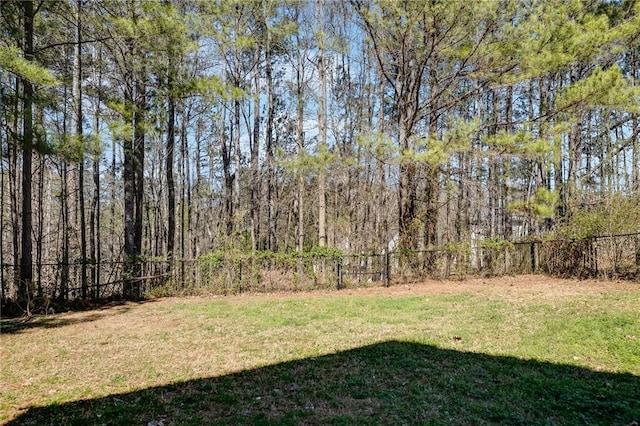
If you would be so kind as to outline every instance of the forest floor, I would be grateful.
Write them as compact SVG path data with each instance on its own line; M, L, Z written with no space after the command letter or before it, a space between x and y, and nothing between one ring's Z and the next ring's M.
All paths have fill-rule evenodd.
M156 299L140 303L113 304L93 310L2 321L0 332L0 424L139 424L151 426L187 424L609 424L629 425L640 418L640 284L626 282L563 280L531 275L459 281L432 281L329 291Z

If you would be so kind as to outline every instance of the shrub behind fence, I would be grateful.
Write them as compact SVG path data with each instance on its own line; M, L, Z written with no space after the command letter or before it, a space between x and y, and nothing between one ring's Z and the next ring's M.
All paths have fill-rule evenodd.
M152 295L230 294L246 292L292 291L363 286L381 282L388 285L398 281L414 281L426 278L443 279L463 279L469 276L485 276L525 274L539 272L556 276L585 278L594 277L637 279L640 262L640 234L612 235L573 240L553 240L510 243L496 240L473 247L463 244L453 244L438 250L400 250L389 253L377 253L344 255L338 252L290 254L263 252L227 255L217 253L203 256L194 260L141 260L136 263L140 276L125 278L128 262L120 261L104 261L98 264L76 262L68 264L52 263L39 265L34 268L34 281L29 290L28 302L35 310L46 302L53 301L63 304L82 299L105 299L122 297L126 279L138 281L141 297ZM2 306L6 306L15 302L19 267L12 265L2 265L0 270Z

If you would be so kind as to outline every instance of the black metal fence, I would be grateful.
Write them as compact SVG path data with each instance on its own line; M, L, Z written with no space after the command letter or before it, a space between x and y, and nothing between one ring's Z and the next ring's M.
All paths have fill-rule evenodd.
M586 278L595 277L637 280L640 276L640 233L619 235L601 236L572 240L561 240L547 241L536 243L537 264L540 271L547 274L568 277Z
M220 253L190 260L165 260L149 259L137 261L134 275L129 274L131 262L119 261L103 261L98 264L76 262L68 264L50 263L36 266L26 302L36 310L54 301L62 305L81 300L100 300L122 297L126 283L134 282L140 298L152 295L231 294L246 292L275 292L365 286L374 283L390 284L432 278L439 279L541 273L564 277L594 277L636 279L640 270L640 233L570 240L554 240L519 242L493 241L472 246L464 244L451 245L439 250L398 250L387 253L354 254L350 255L318 253L288 254L264 253L224 255ZM2 264L0 270L0 277L2 305L6 307L17 301L18 266Z

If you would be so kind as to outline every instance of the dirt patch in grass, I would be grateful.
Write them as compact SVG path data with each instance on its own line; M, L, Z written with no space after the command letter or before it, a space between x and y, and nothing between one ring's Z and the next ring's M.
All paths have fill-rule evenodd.
M220 296L193 296L185 298L165 298L161 302L169 304L175 303L182 304L186 300L197 301L216 300L220 299L234 303L249 300L262 300L305 299L340 295L396 297L439 295L451 295L468 293L478 295L503 297L505 301L529 301L533 299L542 301L563 300L577 296L584 296L633 292L640 290L640 284L626 281L616 281L560 279L539 275L523 275L487 278L478 278L463 280L438 280L426 279L419 282L405 283L397 282L387 288L381 283L375 283L367 287L348 288L339 290L326 290L270 293L246 293L238 295Z
M548 298L571 296L579 294L589 294L609 292L632 291L640 289L640 284L618 281L582 280L559 279L538 275L522 275L491 278L477 278L460 281L453 281L425 280L419 283L405 284L399 283L390 287L378 287L348 290L349 292L378 295L396 295L401 296L410 295L447 294L465 293L469 292L481 294L492 294L511 295L518 294L537 295Z

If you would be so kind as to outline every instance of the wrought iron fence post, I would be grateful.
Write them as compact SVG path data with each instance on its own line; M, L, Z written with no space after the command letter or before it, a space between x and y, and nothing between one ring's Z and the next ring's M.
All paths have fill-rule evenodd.
M185 266L186 260L183 253L181 260L180 271L180 277L181 289L182 291L185 287L185 280L186 270L185 272L186 264Z
M593 249L593 259L595 270L595 274L596 278L599 274L598 267L598 250L597 237L595 237L594 236L592 245Z
M388 287L390 286L390 254L388 250L385 253L385 286Z
M530 247L531 267L531 271L532 273L536 273L537 266L536 255L536 242L532 240Z

